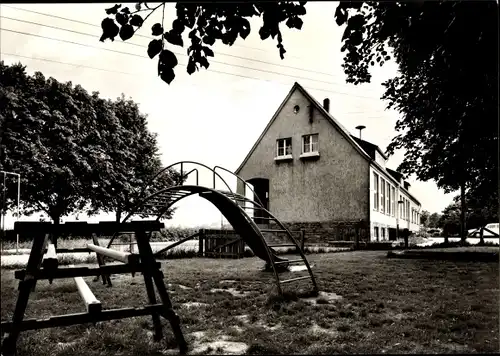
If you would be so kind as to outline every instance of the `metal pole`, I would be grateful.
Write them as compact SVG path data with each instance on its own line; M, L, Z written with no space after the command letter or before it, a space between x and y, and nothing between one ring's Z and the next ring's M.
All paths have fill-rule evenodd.
M17 219L19 222L20 216L20 176L18 173L18 186L17 205ZM19 234L16 234L16 253L18 253L19 245Z
M5 223L5 215L6 211L5 207L6 199L6 172L2 172L3 174L2 201L2 210L0 218L1 218L1 222L2 240L2 246L3 248L3 244L5 229L4 230Z
M19 219L20 215L20 174L11 172L1 171L3 175L3 188L2 211L2 221L1 223L2 237L5 229L6 203L6 176L9 174L16 176L18 180L17 209L17 219ZM20 235L16 234L16 253L18 253L19 243L19 236ZM3 243L3 237L2 239L2 245Z

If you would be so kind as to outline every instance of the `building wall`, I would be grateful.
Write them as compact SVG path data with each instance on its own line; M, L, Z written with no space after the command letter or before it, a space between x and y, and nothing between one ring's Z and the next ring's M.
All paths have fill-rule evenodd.
M378 234L378 241L389 240L388 229L396 229L399 220L399 230L408 229L415 234L419 229L418 217L414 215L415 223L412 222L411 212L408 220L405 215L401 215L401 208L397 202L402 196L404 200L409 202L409 207L420 213L421 207L413 201L404 189L401 189L400 182L396 183L395 180L389 178L388 174L384 174L378 167L370 166L370 220L371 240L376 242ZM383 179L385 184L395 188L394 206L392 203L393 197L390 201L391 209L389 213L387 210L386 191L384 195L386 206L382 209L381 198L381 180ZM375 209L375 178L374 173L378 173L379 185L378 209ZM393 205L395 209L393 210Z
M386 164L386 161L378 151L379 150L375 150L375 160L381 167L385 168Z
M320 112L315 109L313 113L313 122L309 123L309 102L300 90L295 90L280 112L278 116L238 174L245 180L253 178L266 178L270 180L269 203L269 210L281 221L289 223L302 223L368 220L369 200L369 164ZM302 135L319 133L319 160L301 160L299 157L302 151ZM276 139L292 137L292 150L293 160L289 162L275 162L276 148ZM243 184L238 182L237 192L243 193ZM300 109L296 115L293 110L295 105L299 105Z

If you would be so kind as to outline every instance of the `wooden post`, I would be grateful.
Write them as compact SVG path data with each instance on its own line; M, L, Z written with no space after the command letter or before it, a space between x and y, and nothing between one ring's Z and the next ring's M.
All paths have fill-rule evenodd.
M199 257L203 257L204 255L204 229L200 229L199 232L199 249L198 253Z
M482 245L484 245L485 241L484 243L484 229L482 226L480 229L480 240L479 244Z
M354 235L355 243L355 249L358 250L359 250L360 230L360 223L359 223L355 225L355 237Z
M44 249L49 235L43 232L34 237L32 246L26 269L26 273L23 279L19 283L19 293L12 320L12 327L8 335L4 340L2 344L2 355L5 356L16 355L16 344L21 330L21 326L24 316L31 291L33 290L36 283L34 276L39 269L42 263Z
M143 273L146 283L151 285L147 288L150 301L154 298L154 290L152 287L152 283L146 281L152 277L157 289L164 308L164 315L169 321L178 344L181 354L185 354L187 351L187 344L184 338L180 325L180 320L178 316L172 308L172 304L169 297L168 292L164 283L163 274L160 270L156 268L156 261L149 243L147 235L144 231L136 231L136 239L141 260L145 266L145 270ZM152 313L153 323L155 323L156 316ZM158 320L159 327L161 328L161 324Z
M110 275L102 275L103 285L108 285L108 287L111 287L112 285L110 277ZM104 258L102 255L96 253L96 257L98 262L99 267L101 267L105 265ZM92 239L94 243L94 245L99 246L99 242L96 234L92 232ZM95 281L99 280L99 276L96 276L94 280Z
M305 230L303 229L300 230L301 234L301 248L302 252L304 252L305 242Z

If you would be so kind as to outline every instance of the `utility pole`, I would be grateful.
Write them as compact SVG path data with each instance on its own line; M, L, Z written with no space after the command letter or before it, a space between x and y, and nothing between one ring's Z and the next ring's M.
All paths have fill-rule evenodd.
M0 171L1 174L3 174L3 190L2 199L1 222L1 226L0 224L1 232L1 242L3 243L5 231L5 227L6 207L6 192L7 190L6 185L6 181L7 175L12 175L17 177L17 218L19 221L20 215L20 174L12 172ZM19 245L19 236L17 233L16 238L16 253L18 253Z

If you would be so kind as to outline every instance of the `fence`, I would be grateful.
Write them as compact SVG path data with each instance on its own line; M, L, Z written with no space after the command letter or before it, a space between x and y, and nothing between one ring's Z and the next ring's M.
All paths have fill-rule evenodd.
M245 243L237 233L233 230L221 230L203 229L199 231L199 256L209 257L232 258L240 258L244 257L245 247Z

